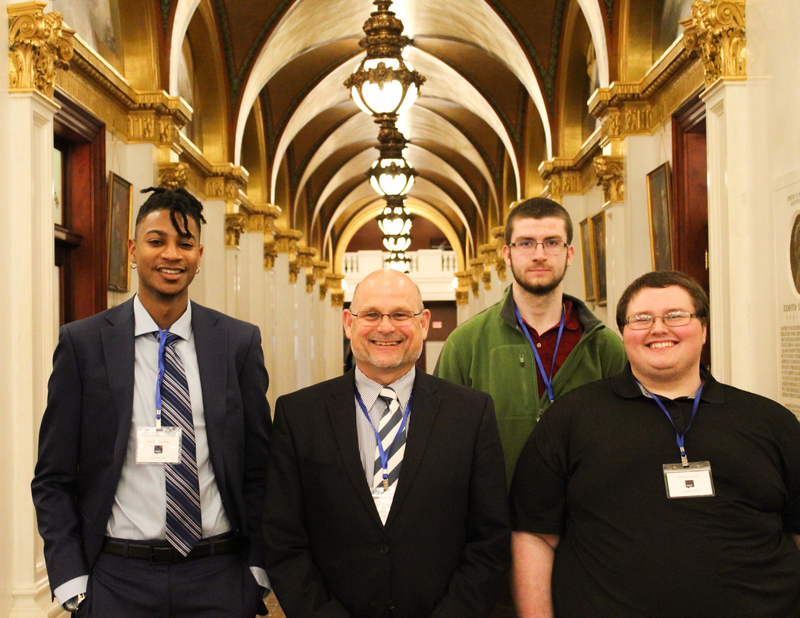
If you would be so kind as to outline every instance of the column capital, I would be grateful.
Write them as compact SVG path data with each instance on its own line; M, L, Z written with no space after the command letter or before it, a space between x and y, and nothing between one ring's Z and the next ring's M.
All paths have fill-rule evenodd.
M183 162L173 163L159 165L158 176L159 174L159 187L163 187L169 189L186 188L188 182L189 170L189 165Z
M303 235L301 231L292 229L287 229L273 228L273 236L277 245L277 249L279 253L290 253L290 260L297 252L297 242L301 239Z
M745 2L711 0L710 2L696 0L692 5L692 16L680 22L684 29L684 45L687 50L700 54L703 63L706 89L720 78L731 78L746 79L746 35Z
M343 307L344 303L344 292L342 288L342 281L345 277L344 274L328 272L325 276L326 286L331 292L331 303L332 307Z
M225 215L225 243L227 248L239 248L241 235L245 231L246 219L246 215L243 213L231 213Z
M603 186L603 188L606 203L624 202L624 181L623 171L624 159L620 157L603 156L594 157L593 161L597 179L597 185Z
M73 55L73 43L75 31L64 26L62 14L58 12L44 13L47 2L36 1L10 5L6 6L9 19L9 92L30 92L37 91L52 101L53 99L57 69L69 70L69 62Z

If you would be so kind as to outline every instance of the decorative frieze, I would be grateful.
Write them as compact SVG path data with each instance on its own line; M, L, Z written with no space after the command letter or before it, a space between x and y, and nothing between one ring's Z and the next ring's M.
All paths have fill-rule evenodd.
M226 211L235 213L242 202L240 191L243 195L249 179L249 174L242 166L235 166L230 163L219 165L214 165L205 180L205 188L204 192L207 197L213 199L223 199L226 203Z
M280 209L269 204L248 204L249 213L246 224L246 231L255 233L260 232L266 234L272 230L272 226L279 214Z
M545 195L558 202L564 194L578 194L582 192L582 187L580 171L575 165L573 159L555 158L541 163L538 170L546 184Z
M594 165L597 178L597 185L602 186L606 202L620 202L624 201L623 164L623 158L619 157L603 156L594 157Z
M14 92L29 92L36 91L53 101L54 88L58 69L69 70L69 62L73 55L73 43L75 31L64 26L61 13L55 12L44 14L43 9L47 6L47 2L36 1L6 6L9 19L9 91Z
M692 17L679 22L684 28L684 44L687 50L699 53L703 61L705 84L708 89L718 78L746 78L746 45L745 2L737 2L712 0L708 2L698 0L692 3Z
M159 166L159 187L162 187L173 190L179 188L186 188L188 182L189 172L189 167L187 163L180 162L173 164Z
M230 214L226 214L225 221L225 240L227 248L239 248L241 235L245 230L245 223L246 217L244 213L232 213Z

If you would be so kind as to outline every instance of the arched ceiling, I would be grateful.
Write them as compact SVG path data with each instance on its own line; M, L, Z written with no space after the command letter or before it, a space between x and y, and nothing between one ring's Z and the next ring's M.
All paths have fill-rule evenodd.
M611 39L615 0L396 0L391 8L405 24L404 34L413 40L406 58L427 79L417 103L399 124L410 145L405 155L420 174L410 196L422 212L436 210L465 248L484 243L490 227L499 224L510 202L527 196L524 170L534 168L544 159L567 154L559 151L556 125L559 63L563 38L562 26L569 7L577 4L587 24L596 53L600 86L609 84L607 41ZM288 213L287 225L302 225L310 245L314 235L319 248L337 252L336 241L358 218L359 209L375 204L364 174L376 157L378 127L352 103L342 83L364 56L357 43L364 35L362 25L376 8L371 0L160 0L170 52L169 89L177 94L177 66L182 42L198 6L206 1L215 11L226 64L231 113L230 148L234 164L242 164L242 143L251 138L244 130L253 108L260 110L266 143L267 195Z

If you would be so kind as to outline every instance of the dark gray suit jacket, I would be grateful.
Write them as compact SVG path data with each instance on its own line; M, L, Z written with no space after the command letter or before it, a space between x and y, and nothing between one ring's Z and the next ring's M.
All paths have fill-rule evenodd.
M89 573L100 551L122 469L131 429L134 381L134 299L86 319L71 323L61 328L39 439L39 455L32 490L51 588ZM211 464L227 516L236 535L249 538L250 544L245 558L250 566L264 567L261 531L261 516L264 499L264 477L271 421L266 395L268 383L258 327L192 303L192 326L201 380Z
M418 371L415 381L408 437L396 494L385 527L381 522L368 486L359 454L354 396L354 372L278 399L268 467L264 533L268 573L276 595L288 618L336 617L461 618L489 616L510 561L510 535L504 463L491 397L484 393L452 384Z

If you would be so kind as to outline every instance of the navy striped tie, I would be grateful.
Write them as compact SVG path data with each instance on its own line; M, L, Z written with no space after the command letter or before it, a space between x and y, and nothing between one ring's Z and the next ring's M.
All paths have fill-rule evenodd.
M201 538L202 531L196 451L195 436L188 384L183 364L175 349L175 343L181 338L177 335L170 333L167 338L164 354L164 375L161 392L162 400L162 417L164 426L174 426L182 429L181 452L181 464L165 464L166 490L166 539L185 557Z
M390 486L398 479L404 453L406 438L405 427L401 436L397 434L403 419L403 413L396 392L388 387L384 387L379 394L379 398L385 402L386 406L379 423L379 433L384 450L388 453L388 485ZM375 462L373 487L377 487L383 483L383 470L379 451L376 444L376 458Z

